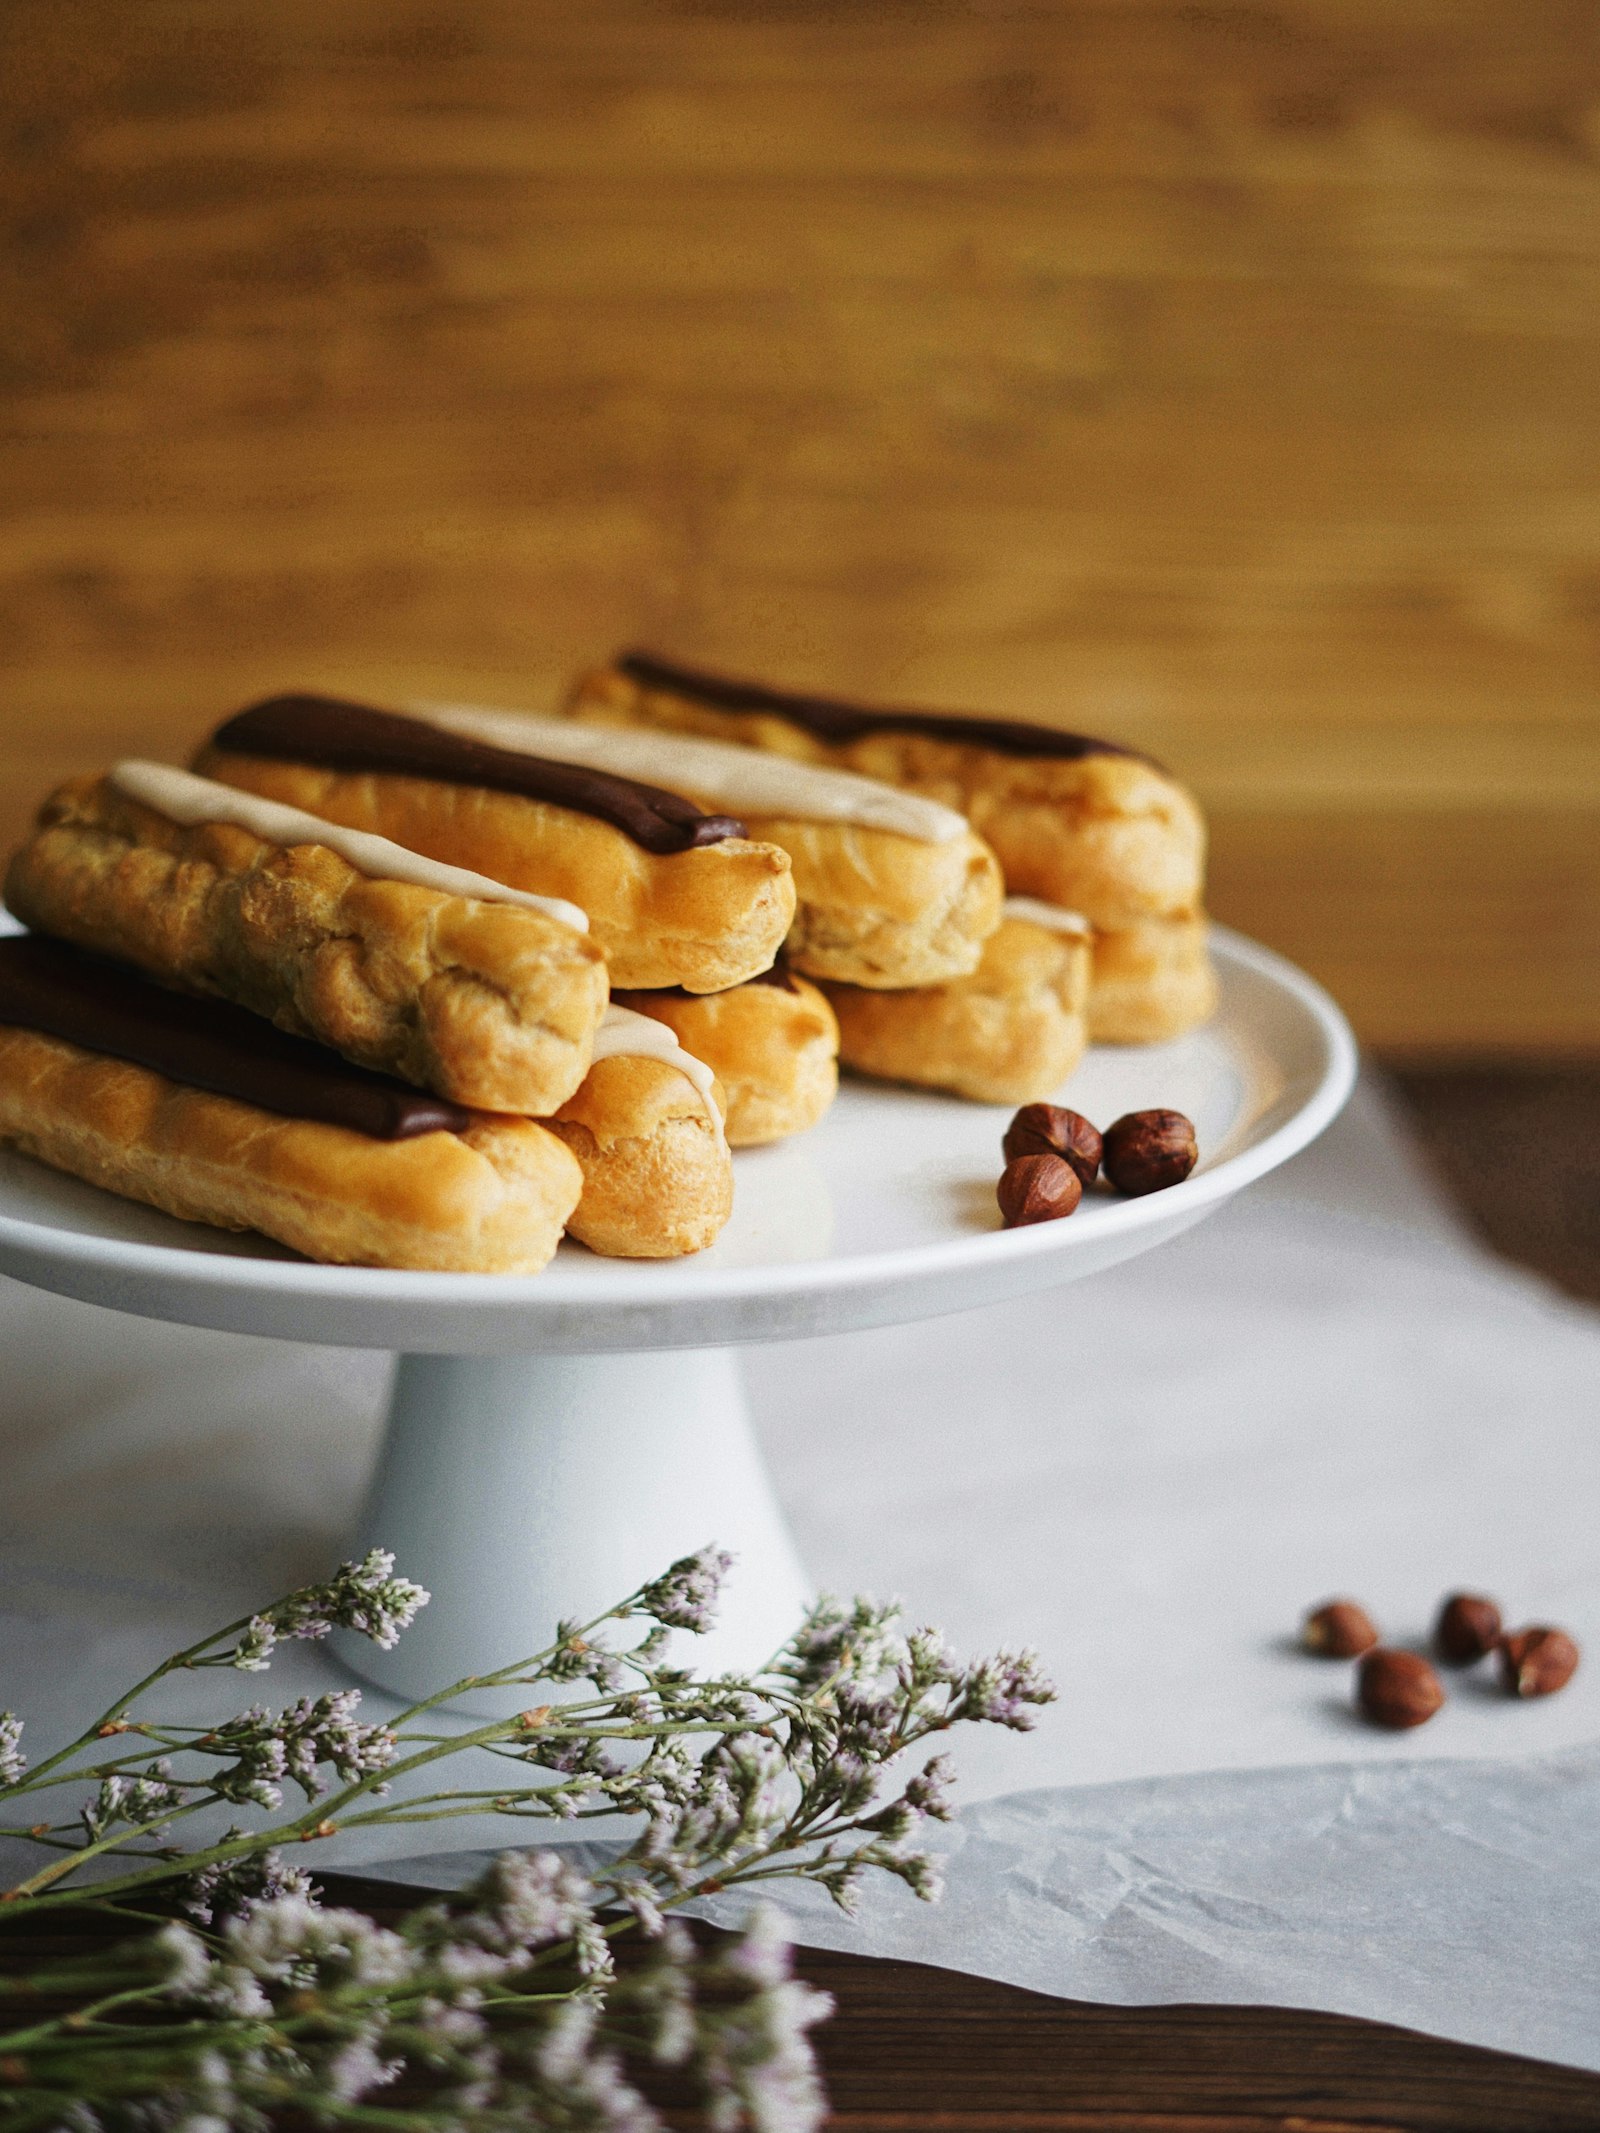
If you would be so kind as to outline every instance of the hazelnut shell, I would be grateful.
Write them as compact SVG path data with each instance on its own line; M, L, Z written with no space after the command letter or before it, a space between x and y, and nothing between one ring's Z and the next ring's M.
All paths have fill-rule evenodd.
M1059 1155L1072 1166L1085 1190L1093 1184L1101 1164L1102 1140L1099 1131L1082 1115L1065 1107L1039 1102L1022 1106L1014 1115L1002 1141L1003 1155L1008 1163L1024 1155L1047 1153Z
M997 1197L1005 1228L1026 1226L1067 1217L1077 1209L1083 1188L1076 1172L1064 1159L1051 1153L1021 1156L1008 1164L997 1186Z
M1372 1723L1394 1730L1405 1730L1421 1725L1433 1717L1445 1701L1444 1689L1435 1668L1418 1654L1379 1646L1367 1652L1357 1668L1356 1701L1360 1713Z
M1565 1687L1579 1666L1580 1652L1576 1642L1562 1629L1544 1625L1534 1625L1507 1634L1500 1640L1499 1653L1502 1679L1509 1692L1525 1699L1552 1694Z
M1357 1657L1379 1644L1379 1633L1370 1616L1354 1601L1338 1599L1326 1603L1307 1614L1302 1626L1301 1641L1304 1649L1316 1655L1342 1659Z
M1439 1658L1453 1666L1471 1665L1489 1654L1498 1643L1502 1628L1501 1612L1496 1602L1484 1595L1463 1592L1449 1594L1442 1603L1434 1626L1433 1643Z
M1141 1196L1179 1184L1191 1173L1198 1158L1195 1130L1189 1118L1174 1111L1159 1109L1126 1114L1105 1130L1100 1168L1115 1190L1127 1196Z

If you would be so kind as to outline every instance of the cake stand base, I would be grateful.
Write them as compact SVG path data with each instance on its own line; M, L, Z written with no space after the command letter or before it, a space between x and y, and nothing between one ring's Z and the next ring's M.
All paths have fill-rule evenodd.
M713 1541L736 1557L712 1633L675 1636L675 1656L705 1673L754 1667L770 1656L793 1631L810 1595L752 1432L737 1361L729 1349L674 1352L502 1357L403 1354L398 1363L386 1435L363 1515L359 1546L391 1549L399 1568L433 1595L397 1648L385 1653L359 1637L338 1633L336 1646L349 1669L392 1695L420 1698L470 1674L508 1665L549 1645L558 1618L590 1619L683 1556ZM528 1700L526 1688L469 1692L453 1707L482 1716L507 1716Z

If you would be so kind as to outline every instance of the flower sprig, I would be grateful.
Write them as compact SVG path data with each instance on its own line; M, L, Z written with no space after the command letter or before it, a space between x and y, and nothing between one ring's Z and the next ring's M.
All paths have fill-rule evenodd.
M813 1880L849 1909L868 1873L884 1872L931 1898L937 1877L917 1833L949 1812L947 1758L935 1754L893 1781L888 1766L962 1721L1026 1728L1054 1692L1027 1651L958 1663L934 1631L901 1629L897 1607L823 1600L769 1664L751 1674L703 1678L673 1661L670 1632L709 1628L729 1558L712 1548L681 1561L591 1622L562 1622L548 1648L499 1671L451 1684L379 1725L362 1720L353 1688L194 1727L143 1715L142 1699L172 1673L202 1666L264 1671L277 1644L344 1627L391 1645L427 1598L381 1551L166 1660L73 1742L28 1771L17 1718L0 1714L0 1815L67 1786L80 1794L71 1818L10 1824L47 1856L0 1898L0 1957L6 1928L69 1906L90 1910L130 1937L42 1974L0 1970L0 2133L261 2130L291 2106L328 2125L485 2129L515 2124L643 2129L659 2123L637 2084L641 2066L678 2066L698 2082L713 2127L782 2133L818 2124L822 2099L807 2035L826 2003L791 1974L786 1945L770 1913L730 1947L706 1954L671 1914L700 1896L780 1878ZM471 1888L382 1927L354 1911L328 1909L282 1848L349 1830L427 1823L467 1813L514 1821L625 1818L628 1835L586 1874L555 1850L502 1854ZM469 1690L533 1690L514 1717L446 1726L444 1710ZM435 1767L472 1748L507 1766L505 1784L433 1788ZM179 1847L168 1841L174 1825L234 1807L279 1819ZM66 1997L65 2014L29 2018L42 1991ZM613 1945L631 1934L646 1953L618 1970ZM400 2078L424 2085L420 2101L383 2100Z

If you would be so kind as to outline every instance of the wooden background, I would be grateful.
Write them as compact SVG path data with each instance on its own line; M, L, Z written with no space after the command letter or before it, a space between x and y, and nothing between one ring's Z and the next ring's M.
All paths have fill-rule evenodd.
M542 701L572 666L626 637L795 681L1057 717L1144 742L1194 781L1213 812L1215 909L1307 961L1381 1044L1430 1051L1600 1050L1600 16L1590 0L109 0L105 0L3 0L0 25L0 688L8 836L51 778L129 748L170 751L252 692L293 683Z

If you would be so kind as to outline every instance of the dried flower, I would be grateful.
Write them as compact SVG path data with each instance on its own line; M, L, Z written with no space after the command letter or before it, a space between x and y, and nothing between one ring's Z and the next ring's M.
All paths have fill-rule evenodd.
M207 1731L129 1717L127 1701L27 1776L13 1716L0 1721L0 1769L26 1792L77 1780L89 1789L80 1825L38 1825L52 1856L0 1906L0 1931L54 1903L88 1905L139 1934L83 1961L81 2001L113 1993L127 2019L99 2025L92 2053L63 2016L28 2015L29 2124L76 2133L262 2133L286 2112L318 2123L399 2122L373 2098L408 2068L427 2074L426 2095L401 2114L420 2133L534 2124L655 2133L660 2123L634 2084L639 2059L678 2066L701 2087L711 2127L813 2133L825 2108L808 2035L828 2002L795 1977L777 1918L761 1913L736 1944L705 1955L670 1911L691 1896L785 1875L812 1880L849 1910L868 1876L887 1873L931 1901L938 1870L915 1840L927 1821L950 1815L948 1759L935 1755L896 1787L889 1766L905 1751L964 1720L1025 1728L1053 1692L1028 1651L959 1664L932 1629L903 1630L894 1604L822 1601L769 1672L704 1680L666 1662L669 1631L707 1628L729 1558L708 1547L591 1623L562 1622L549 1649L476 1683L536 1684L523 1715L468 1735L514 1774L504 1793L429 1791L426 1812L555 1818L595 1811L633 1819L633 1843L589 1875L551 1850L502 1854L460 1894L422 1904L393 1927L319 1902L308 1876L283 1864L279 1843L416 1813L415 1792L383 1805L388 1784L456 1752L449 1735L418 1729L463 1683L379 1726L361 1720L356 1690L302 1698L276 1713L255 1705ZM390 1642L426 1597L377 1550L324 1585L297 1593L170 1661L145 1683L192 1664L264 1668L277 1640L321 1636L338 1623ZM234 1828L193 1853L152 1849L148 1836L168 1816L237 1803L275 1812L291 1784L311 1803L259 1832ZM626 1930L649 1937L648 1958L617 1972L611 1942ZM91 1849L108 1879L66 1886ZM150 1931L147 1912L163 1898L186 1915ZM603 1633L613 1624L649 1625L633 1646ZM564 1703L550 1684L591 1685Z
M264 1671L277 1642L321 1639L340 1626L368 1638L383 1649L391 1649L431 1595L412 1581L394 1574L394 1556L388 1551L374 1548L358 1563L345 1563L326 1584L303 1589L250 1619L229 1662L243 1671Z
M0 1711L0 1786L7 1786L20 1782L26 1772L27 1760L19 1745L25 1722L9 1711Z
M202 1925L217 1923L229 1917L247 1918L260 1903L291 1895L314 1902L315 1888L310 1875L285 1864L279 1851L269 1850L256 1855L205 1867L189 1877L179 1901L188 1915ZM230 1828L223 1842L238 1838L242 1832Z
M713 1628L722 1583L733 1562L732 1555L708 1545L693 1555L677 1560L664 1575L644 1587L640 1595L640 1609L665 1627L685 1629L700 1634Z

